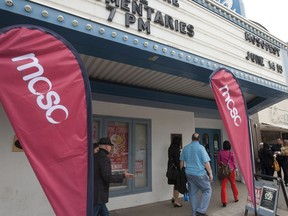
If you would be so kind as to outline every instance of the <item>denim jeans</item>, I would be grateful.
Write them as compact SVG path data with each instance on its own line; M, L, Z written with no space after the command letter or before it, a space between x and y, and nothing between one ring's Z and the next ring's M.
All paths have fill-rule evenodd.
M107 207L105 203L101 204L97 204L95 207L94 205L94 216L99 216L97 215L104 216L109 216L109 212Z
M209 205L212 192L211 184L207 175L208 174L206 174L202 176L198 176L186 174L188 182L188 186L189 194L190 204L192 208L192 215L195 216L197 210L197 212L205 214ZM200 190L202 194L201 193L200 203L198 203L198 194L199 190Z

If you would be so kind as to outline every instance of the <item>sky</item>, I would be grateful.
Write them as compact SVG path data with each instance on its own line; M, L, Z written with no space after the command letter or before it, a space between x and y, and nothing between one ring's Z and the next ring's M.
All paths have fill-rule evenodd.
M246 18L253 21L257 22L266 28L270 33L284 42L288 42L288 0L241 0L243 1L246 13Z

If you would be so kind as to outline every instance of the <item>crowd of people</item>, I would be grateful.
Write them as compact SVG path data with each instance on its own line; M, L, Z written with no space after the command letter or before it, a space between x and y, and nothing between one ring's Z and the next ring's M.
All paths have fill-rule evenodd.
M179 138L173 139L168 151L168 164L167 169L174 163L180 173L184 167L187 180L189 199L192 210L192 216L205 216L211 199L212 191L211 183L214 179L210 163L211 160L204 146L199 142L200 136L197 132L192 135L192 142L188 144L187 143L181 152L181 142ZM221 198L222 206L225 208L228 202L226 187L227 182L230 182L232 191L234 196L234 201L238 203L238 189L236 183L236 176L238 175L238 171L234 154L231 150L231 145L229 141L223 141L223 150L220 150L218 156L218 164L222 163L227 164L231 170L230 175L222 179L221 180ZM177 189L177 181L168 178L168 184L173 185L173 193L172 202L176 208L182 206L178 201L179 193ZM201 198L198 200L199 192Z
M186 145L181 152L182 139L179 137L174 137L168 150L168 156L167 171L170 166L175 166L179 173L184 170L185 174L185 187L187 181L189 198L193 216L207 216L206 212L209 205L212 193L211 183L213 180L213 175L210 163L210 158L204 146L199 142L200 136L197 132L192 135L192 142ZM111 163L108 156L113 146L109 138L102 138L95 144L94 149L94 211L94 216L109 216L109 212L106 206L108 200L109 188L109 184L113 182L122 182L125 178L129 179L134 177L134 175L126 171L122 174L113 175L111 169ZM279 137L277 144L271 145L264 143L260 143L260 148L258 152L258 156L262 175L264 180L272 180L268 177L274 176L275 170L273 164L276 159L281 169L277 172L277 177L282 178L283 172L285 185L288 186L288 140L284 140ZM221 186L221 201L223 208L228 204L227 191L227 183L230 182L235 202L238 202L238 190L236 182L236 177L238 173L237 165L235 156L231 148L231 143L227 140L223 142L223 149L218 152L217 165L226 164L230 169L230 174L220 180ZM179 200L179 180L167 176L169 185L173 185L173 193L171 201L174 207L183 207ZM201 194L200 201L198 198L200 192Z
M260 165L261 173L264 177L263 178L267 180L271 180L273 179L268 177L274 177L275 170L273 164L274 166L274 159L278 162L280 169L277 173L278 177L284 180L285 184L285 186L288 186L288 140L283 140L282 138L278 138L277 143L273 145L269 145L268 143L260 143L260 148L258 152L258 157ZM283 177L282 175L283 172Z

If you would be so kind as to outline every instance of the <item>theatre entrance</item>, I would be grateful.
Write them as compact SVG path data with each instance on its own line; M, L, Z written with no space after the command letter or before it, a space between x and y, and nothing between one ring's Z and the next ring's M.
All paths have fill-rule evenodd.
M213 172L213 176L216 176L217 174L217 162L218 152L221 148L222 150L221 135L221 130L219 129L212 129L200 128L196 128L195 131L200 134L200 138L199 142L204 146L210 157L211 161L211 167Z

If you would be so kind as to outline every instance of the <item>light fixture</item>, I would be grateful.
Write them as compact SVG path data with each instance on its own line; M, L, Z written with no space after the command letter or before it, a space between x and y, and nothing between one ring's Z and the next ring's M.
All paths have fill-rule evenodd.
M49 14L48 11L44 10L42 12L42 16L44 17L48 17Z
M76 27L78 26L78 21L77 20L73 20L72 23L73 26Z
M57 18L57 19L59 22L63 22L64 21L64 17L61 15L60 14Z
M14 4L12 0L5 0L6 5L10 7L12 7Z
M88 30L92 30L92 25L90 24L86 24L86 29Z
M31 12L32 11L32 7L29 5L25 5L25 7L24 7L26 12Z

